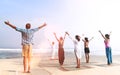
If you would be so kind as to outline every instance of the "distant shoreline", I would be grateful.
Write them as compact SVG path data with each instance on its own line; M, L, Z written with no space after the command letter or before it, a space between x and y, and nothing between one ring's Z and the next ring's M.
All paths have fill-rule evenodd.
M0 59L5 59L16 58L20 58L23 56L21 54L22 50L20 49L0 49ZM105 51L103 50L99 51L101 50L96 50L98 51L91 51L90 54L92 56L105 56ZM43 51L45 50L41 51L39 50L41 49L33 49L33 54L46 54L46 53L50 54L50 50L47 51L49 52ZM111 54L116 55L120 55L120 51L118 50L115 51ZM69 51L65 51L66 54L70 53L74 54L75 53L71 50ZM84 52L82 52L82 53L84 57ZM57 51L56 49L56 53L57 55ZM102 53L102 51L103 51L103 52Z
M105 55L105 50L101 50L97 49L99 50L90 50L90 55ZM4 51L8 52L17 53L15 52L20 53L22 52L22 49L4 49L0 48L0 52L4 52L5 53ZM51 49L33 49L33 53L46 53L51 52ZM112 55L120 55L120 50L112 50ZM74 49L70 48L65 48L65 50L64 48L65 52L74 52ZM84 48L82 51L83 55L84 53ZM57 53L57 48L56 51Z

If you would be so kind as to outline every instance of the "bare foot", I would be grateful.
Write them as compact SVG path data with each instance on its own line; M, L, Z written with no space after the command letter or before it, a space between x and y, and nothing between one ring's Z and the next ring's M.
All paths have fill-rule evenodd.
M28 73L30 73L30 71L25 72Z
M78 68L80 68L80 66L75 67Z

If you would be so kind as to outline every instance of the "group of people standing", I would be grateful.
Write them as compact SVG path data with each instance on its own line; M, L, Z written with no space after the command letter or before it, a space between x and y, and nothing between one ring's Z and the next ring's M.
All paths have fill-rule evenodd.
M42 25L36 28L32 29L31 28L31 24L29 23L27 23L25 27L27 29L23 29L16 27L17 26L11 24L9 21L5 21L4 23L9 26L16 30L16 31L21 32L22 36L22 53L23 59L24 73L30 73L30 68L31 60L32 52L33 38L33 34L40 29L46 26L47 24L45 23ZM79 35L75 35L75 39L72 38L68 32L65 32L64 37L60 37L58 38L55 32L54 35L56 39L58 42L58 58L60 66L62 67L64 62L65 57L64 52L64 41L67 34L72 41L73 41L74 45L74 51L76 59L76 64L77 64L76 68L80 68L80 60L82 56L81 52L80 43L81 37ZM107 63L109 66L112 62L112 56L110 44L109 45L110 39L110 34L105 34L105 36L100 32L102 31L99 31L102 36L104 39L105 46L106 50ZM89 45L89 40L90 42L93 38L93 36L90 40L86 37L83 39L82 40L84 43L84 49L86 61L86 63L89 63L89 52L90 54ZM54 58L55 52L55 50L52 54L53 57L51 58ZM53 41L51 45L54 45L54 43Z
M76 64L77 64L76 68L80 68L80 60L82 56L82 52L80 43L81 37L79 35L75 35L75 39L72 38L68 32L65 32L64 37L62 37L58 38L56 35L56 33L54 33L54 35L58 42L58 57L60 65L62 68L64 61L65 57L64 52L64 47L63 49L64 43L64 41L67 34L72 41L73 41L74 45L74 51L76 59ZM110 37L111 31L110 34L105 34L105 37L99 29L99 32L102 36L104 39L105 47L106 51L107 63L109 66L112 62L112 56L110 42ZM89 47L89 43L93 38L93 37L90 39L87 38L89 37L83 37L85 38L81 40L84 42L84 50L86 61L86 63L89 63L89 59L90 55L89 57L90 50Z
M75 39L72 38L68 32L65 32L64 37L62 37L58 38L55 32L54 35L58 42L58 57L61 68L63 66L64 58L65 60L64 50L63 45L64 47L64 41L67 34L72 41L73 41L74 45L74 51L76 59L77 66L76 67L76 68L80 68L80 60L82 56L81 49L80 41L81 37L79 35L75 35ZM81 40L84 42L84 50L86 59L86 63L89 63L89 54L90 52L88 44L90 43L88 42L94 38L92 37L89 41L87 37L84 37L86 38ZM53 50L53 52L54 52L54 51ZM53 57L53 56L52 55L52 57Z

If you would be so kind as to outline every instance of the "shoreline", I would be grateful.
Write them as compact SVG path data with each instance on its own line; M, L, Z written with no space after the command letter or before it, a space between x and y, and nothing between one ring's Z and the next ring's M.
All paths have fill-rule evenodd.
M11 53L16 54L14 53L19 54L23 51L20 49L1 49L0 47L0 55L8 55L4 53ZM101 56L105 55L105 50L103 49L104 50L99 49L97 50L90 50L90 55L96 55ZM32 49L33 53L50 53L51 51L51 49L33 49L33 51ZM120 50L112 50L112 55L120 55ZM72 53L73 52L74 54L74 49L68 49L70 48L66 49L65 48L65 52L71 52ZM82 55L84 55L84 48L82 51ZM56 53L58 51L56 48ZM3 53L2 54L2 52L3 52Z
M0 50L0 59L4 59L7 58L5 59L16 58L21 58L22 57L21 53L23 52L19 50L16 51L16 49L14 50ZM93 51L91 53L90 51L90 56L106 56L105 53L104 51L102 54L99 52L97 53ZM50 51L46 52L39 52L35 51L34 50L33 55L34 55L38 54L36 55L42 54L48 54L50 56L51 51L50 53ZM68 54L66 55L73 54L74 56L74 51L65 51L65 55ZM112 56L119 56L120 54L119 53L120 51L119 51L117 52L116 53L116 54L112 53ZM82 54L83 57L85 55L83 51ZM56 50L56 54L57 56L57 52ZM99 53L100 53L100 54L99 55ZM117 54L117 53L118 53L119 54Z

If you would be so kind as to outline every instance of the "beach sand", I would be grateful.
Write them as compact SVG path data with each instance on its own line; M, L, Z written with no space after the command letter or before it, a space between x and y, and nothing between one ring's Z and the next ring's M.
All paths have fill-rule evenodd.
M0 59L0 75L120 75L120 61L119 63L120 59L120 55L114 55L113 58L113 64L109 66L107 65L106 58L105 56L99 56L91 55L90 57L90 61L89 63L85 63L85 59L84 54L81 60L81 68L75 68L76 66L76 60L74 54L75 53L70 52L66 52L65 55L65 59L63 68L61 68L60 69L59 64L57 59L53 60L50 59L50 53L35 53L32 59L31 73L23 73L23 70L22 57L18 57L14 58L10 57L11 58L4 58Z

